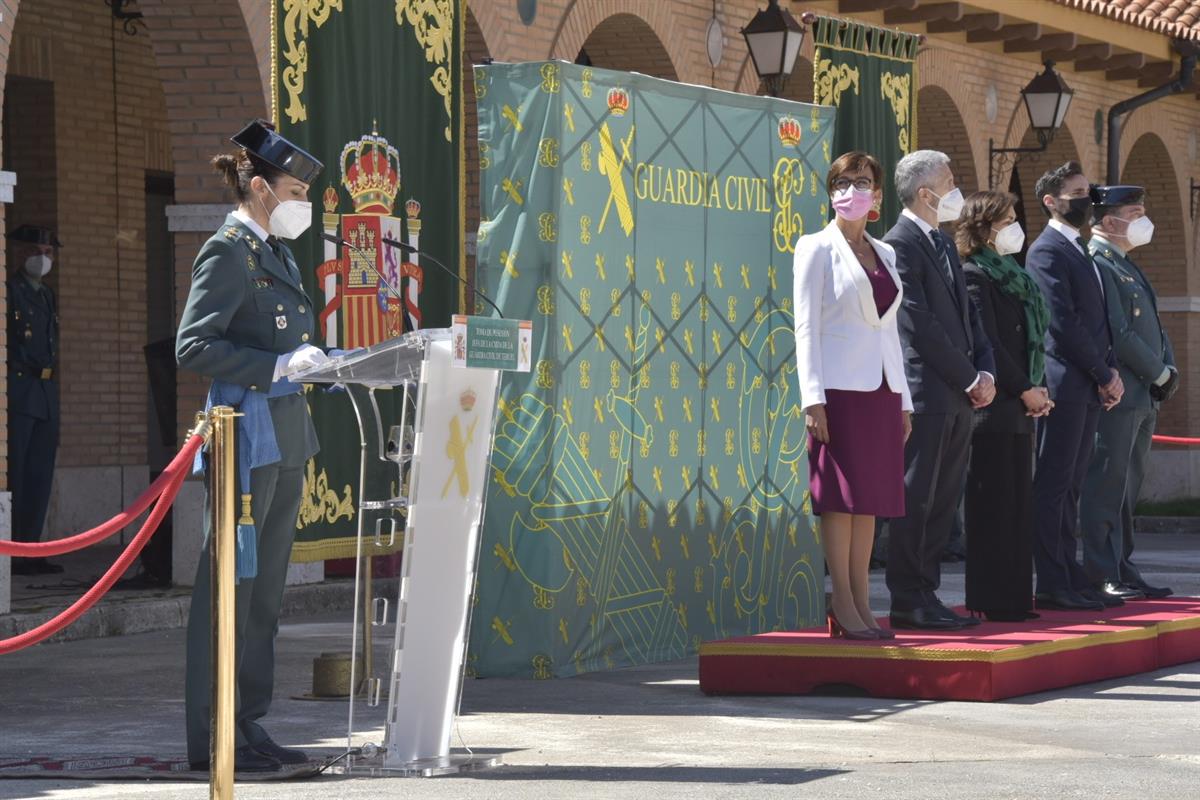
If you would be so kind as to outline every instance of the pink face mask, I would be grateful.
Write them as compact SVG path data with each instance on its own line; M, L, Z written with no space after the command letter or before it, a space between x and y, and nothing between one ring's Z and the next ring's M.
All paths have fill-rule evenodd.
M856 221L865 217L874 205L874 192L867 190L861 190L850 187L835 193L832 198L832 205L838 215L850 221Z

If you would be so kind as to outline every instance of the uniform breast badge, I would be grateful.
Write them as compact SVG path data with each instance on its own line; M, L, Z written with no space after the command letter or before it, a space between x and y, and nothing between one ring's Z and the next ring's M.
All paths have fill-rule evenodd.
M288 324L288 320L286 315L279 315L275 317L276 328L279 330L283 330L287 328Z

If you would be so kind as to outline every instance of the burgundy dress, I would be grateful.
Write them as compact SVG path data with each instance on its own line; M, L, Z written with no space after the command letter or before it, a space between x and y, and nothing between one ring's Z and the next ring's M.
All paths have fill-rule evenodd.
M904 492L904 445L900 393L889 388L881 369L879 387L872 391L827 389L825 408L830 441L822 444L809 435L810 489L814 513L837 512L884 517L901 517L905 515ZM897 297L898 289L876 254L877 272L868 273L878 314L882 315Z

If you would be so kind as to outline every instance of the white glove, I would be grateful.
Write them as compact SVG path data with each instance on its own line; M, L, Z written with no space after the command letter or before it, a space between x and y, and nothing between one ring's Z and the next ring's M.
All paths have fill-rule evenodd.
M273 380L277 381L292 374L317 366L329 360L328 356L319 348L305 344L288 353L279 356L276 363Z

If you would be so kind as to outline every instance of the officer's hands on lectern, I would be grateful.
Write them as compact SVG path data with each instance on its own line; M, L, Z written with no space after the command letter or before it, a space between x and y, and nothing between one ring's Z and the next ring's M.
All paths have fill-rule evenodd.
M321 364L329 360L328 356L320 349L311 345L305 344L288 353L279 356L276 363L274 378L276 380Z

